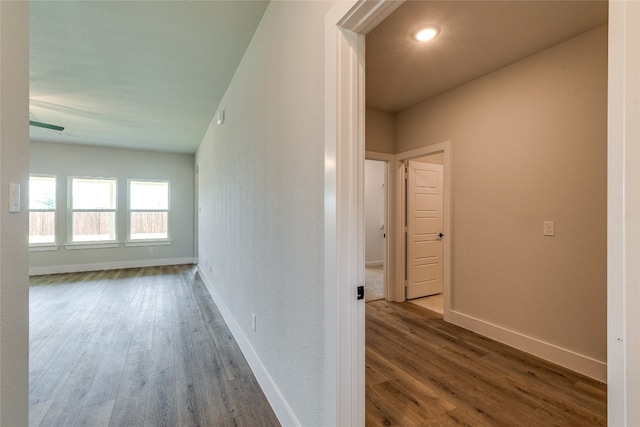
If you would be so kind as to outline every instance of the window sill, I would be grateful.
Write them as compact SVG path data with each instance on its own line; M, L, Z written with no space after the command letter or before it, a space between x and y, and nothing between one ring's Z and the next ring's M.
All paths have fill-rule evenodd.
M158 246L171 245L172 241L171 239L159 239L157 240L140 240L128 241L123 244L127 247L139 247L154 246Z
M91 242L83 243L77 242L79 243L73 243L65 244L65 248L68 250L91 249L115 248L119 248L120 244L119 242L107 242L103 243L99 242Z
M55 244L38 244L34 245L30 245L29 248L29 252L37 252L52 251L56 251L59 249L59 245Z

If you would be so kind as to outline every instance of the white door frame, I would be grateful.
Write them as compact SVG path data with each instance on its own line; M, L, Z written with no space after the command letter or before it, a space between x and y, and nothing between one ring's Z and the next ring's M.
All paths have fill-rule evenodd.
M444 235L443 242L443 283L444 305L444 319L448 321L451 308L452 236L451 217L452 213L451 204L451 143L447 141L442 143L430 145L402 153L396 154L393 164L394 173L397 177L394 189L394 197L396 208L396 216L399 220L395 223L396 237L395 243L396 259L396 267L395 294L399 302L405 300L405 280L404 275L406 259L406 253L404 243L404 222L400 219L404 218L406 209L404 172L402 165L406 161L442 152L444 154L443 173L443 231Z
M640 107L639 103L640 95L640 29L637 24L640 19L640 2L609 0L608 67L608 229L607 272L608 290L607 294L608 328L607 334L608 366L608 424L614 426L640 426L640 367L638 363L640 359L640 266L640 163Z
M336 3L325 18L325 386L325 425L364 426L364 304L354 298L355 287L363 282L364 268L363 222L364 100L364 36L403 2L393 0L362 0L357 3L350 1ZM636 363L640 358L640 314L637 309L640 304L640 209L640 127L638 123L640 91L637 78L640 73L640 30L636 24L640 18L640 2L611 0L609 4L608 183L608 423L614 426L640 425L640 406L634 403L640 400L640 366Z
M373 28L400 5L401 1L364 0L359 2L337 2L325 17L325 259L325 425L340 426L364 426L364 300L356 300L356 288L364 285L364 116L364 35Z

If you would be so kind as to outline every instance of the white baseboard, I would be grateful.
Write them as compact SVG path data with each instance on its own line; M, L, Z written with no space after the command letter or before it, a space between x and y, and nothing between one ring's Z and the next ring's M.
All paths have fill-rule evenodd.
M365 267L381 267L384 265L384 261L372 261L368 262L365 262Z
M222 298L213 285L205 270L198 267L198 272L218 309L222 315L229 329L240 348L279 421L284 426L299 426L301 425L297 418L260 359L259 356L227 307Z
M81 272L132 268L149 267L171 265L196 264L195 258L190 257L188 258L150 259L146 260L121 261L115 262L68 265L36 267L29 267L29 276L53 274Z
M537 339L524 335L452 310L444 318L449 322L523 351L576 372L605 383L607 382L607 364L591 358Z

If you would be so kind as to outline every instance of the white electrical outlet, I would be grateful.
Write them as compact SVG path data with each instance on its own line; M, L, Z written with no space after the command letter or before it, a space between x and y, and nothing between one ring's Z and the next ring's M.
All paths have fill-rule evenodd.
M256 316L253 312L252 314L252 330L255 331L256 331Z
M555 236L555 222L553 221L544 221L543 226L543 235L546 236Z

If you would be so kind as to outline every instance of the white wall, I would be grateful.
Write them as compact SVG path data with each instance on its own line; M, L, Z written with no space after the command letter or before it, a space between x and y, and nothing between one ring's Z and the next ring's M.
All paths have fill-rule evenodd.
M0 1L0 8L0 426L28 426L28 283L27 238L28 217L27 210L28 156L28 97L29 93L28 20L28 2L18 2ZM10 182L21 184L21 213L8 213L8 191Z
M30 174L56 175L57 194L56 240L59 246L58 250L30 252L29 257L31 274L41 274L143 266L192 263L194 255L194 155L103 148L98 147L37 142L30 142ZM68 218L67 211L68 179L72 176L88 176L118 178L117 240L122 243L118 248L83 249L67 250L64 245L67 241ZM127 179L153 179L170 181L170 204L169 221L170 245L131 247L125 247L127 216Z
M384 222L384 203L385 189L384 187L385 163L381 161L365 160L365 262L367 265L371 264L382 263L384 260L384 236L385 230L380 227Z
M606 316L607 96L607 28L603 26L400 113L396 117L397 151L403 152L432 143L452 141L453 261L452 308L467 325L518 336L535 347L541 344L552 353L559 348L566 360L555 360L602 379L606 377ZM556 221L556 237L543 237L543 221Z
M228 322L281 421L287 426L295 422L305 426L324 425L324 286L323 282L324 118L324 16L333 2L272 1L269 5L220 106L226 113L225 123L220 127L213 120L195 157L199 170L199 270L218 304L226 314ZM256 315L256 331L252 331L252 314Z

